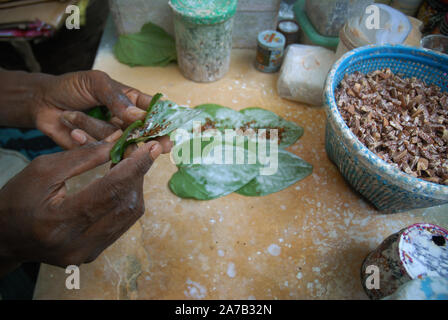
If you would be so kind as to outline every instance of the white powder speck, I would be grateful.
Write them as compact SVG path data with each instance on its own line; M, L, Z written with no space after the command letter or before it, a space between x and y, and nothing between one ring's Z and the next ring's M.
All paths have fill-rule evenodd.
M281 237L279 240L280 244L281 243L284 241Z
M285 205L281 205L280 207L284 212L286 210L286 206Z
M222 250L218 250L218 255L221 257L225 256L224 255L224 251Z
M268 247L267 251L268 249L269 254L271 254L273 256L279 256L281 252L281 248L277 245L276 244L272 244Z
M227 274L230 278L234 278L236 275L235 264L233 263L229 263L227 270Z
M301 279L303 278L303 274L300 272L298 272L296 276L296 278L300 280Z
M320 273L320 268L318 267L313 267L312 270L313 272Z
M212 218L211 220L210 218L210 223L213 224L217 223L216 222L216 220Z
M192 281L189 279L188 278L186 283L187 285L187 290L184 291L184 294L188 297L196 299L201 299L205 298L207 291L203 286L196 282Z

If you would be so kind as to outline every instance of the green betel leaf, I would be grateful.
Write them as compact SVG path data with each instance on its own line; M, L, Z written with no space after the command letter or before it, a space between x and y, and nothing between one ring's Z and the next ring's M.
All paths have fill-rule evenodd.
M156 25L151 23L146 23L138 33L120 36L114 48L115 57L122 63L132 66L165 66L171 62L176 60L176 51L175 42L172 36Z
M194 155L192 163L180 163L179 170L171 179L169 183L170 189L178 196L184 198L190 198L200 200L210 200L225 196L238 190L257 176L260 172L261 165L255 163L256 157L244 147L225 144L217 144L216 146L202 149L204 155ZM231 164L225 164L225 155L227 150L232 150ZM236 162L237 154L242 155L241 162ZM249 161L250 157L254 160L253 164ZM201 164L195 164L195 160Z
M237 193L246 196L263 196L278 192L285 189L308 176L312 173L313 167L305 161L293 154L280 148L278 151L278 168L276 173L272 175L259 175L242 188L237 191Z
M181 128L200 115L201 111L186 107L180 106L171 101L163 101L159 100L152 107L147 117L145 124L145 137L153 138L166 135L179 128Z
M294 144L297 140L301 138L304 132L303 128L292 122L287 121L270 111L255 107L253 108L248 108L240 111L241 114L245 116L246 120L245 121L250 124L249 127L253 129L275 129L279 130L280 147L285 148L290 146Z
M246 184L259 174L257 166L251 165L193 165L191 166L181 167L177 173L173 175L169 183L169 186L173 193L182 198L202 200L210 200L225 196L234 192Z
M148 109L148 113L146 117L145 122L141 121L136 122L126 129L124 133L112 149L111 158L113 163L118 163L122 158L126 147L134 143L146 142L147 141L154 138L167 135L173 131L183 126L194 118L200 114L200 110L196 110L191 108L179 106L173 102L169 101L160 101L161 93L154 96Z
M280 148L292 145L303 135L303 129L294 123L286 121L272 112L258 108L251 108L238 112L229 108L214 104L206 104L195 107L202 112L190 122L182 127L189 134L182 138L176 137L172 155L179 169L169 182L170 188L178 197L202 200L212 200L236 192L248 196L263 196L283 190L312 173L312 166L293 154L278 148L266 135L267 140L259 141L249 136L243 136L230 142L225 140L225 129L240 129L247 134L249 129L253 129L258 133L263 134L259 129L278 129L281 140ZM235 164L237 150L242 151L246 154L245 161L251 158L251 162L244 162L245 164ZM262 165L266 160L271 164L277 164L272 175L261 175L269 173L269 165ZM198 123L193 122L198 120L202 137L193 134L198 128ZM231 151L234 158L229 161L225 155L227 151ZM264 158L259 152L265 148L266 154ZM209 133L209 139L204 139L205 133Z
M215 104L205 104L194 107L195 110L200 110L201 112L193 121L200 121L203 126L204 131L207 129L211 128L211 123L206 124L209 119L213 123L213 128L223 131L226 129L233 129L241 127L244 122L245 117L237 111L230 108ZM192 129L192 123L188 125L190 126L182 127L190 132Z

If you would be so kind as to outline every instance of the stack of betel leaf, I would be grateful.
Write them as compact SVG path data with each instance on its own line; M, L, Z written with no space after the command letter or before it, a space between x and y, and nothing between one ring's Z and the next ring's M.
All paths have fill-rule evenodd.
M225 196L234 192L246 196L263 196L278 192L305 178L312 173L312 166L297 156L285 150L296 142L303 134L303 129L294 123L286 121L272 112L258 108L248 108L239 112L229 108L213 104L200 105L194 108L181 107L169 101L161 101L158 93L151 103L146 120L135 123L127 129L112 151L111 155L112 161L116 163L120 161L125 148L130 144L144 141L171 133L171 138L175 143L171 156L179 169L172 177L169 183L170 190L181 198L204 200L210 200ZM274 137L269 135L275 133Z

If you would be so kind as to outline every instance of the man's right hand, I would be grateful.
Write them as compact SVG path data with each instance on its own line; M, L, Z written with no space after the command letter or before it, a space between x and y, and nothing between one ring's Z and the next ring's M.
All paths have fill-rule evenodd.
M11 264L31 261L42 262L63 267L70 265L77 265L93 261L100 253L114 242L140 218L145 209L143 195L143 179L153 162L161 153L163 148L157 141L151 141L137 149L121 162L110 170L103 178L95 180L75 194L67 194L65 182L71 178L107 162L113 142L97 142L72 150L36 158L30 165L6 184L0 191L0 263Z

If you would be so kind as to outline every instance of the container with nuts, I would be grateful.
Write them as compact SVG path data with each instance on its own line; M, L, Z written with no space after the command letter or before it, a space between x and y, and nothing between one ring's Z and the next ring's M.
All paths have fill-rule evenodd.
M389 69L372 71L367 74L356 72L345 76L336 92L336 100L341 114L347 124L362 143L382 159L396 166L406 173L420 179L439 184L448 185L448 92L443 92L439 86L429 85L415 77L407 78L395 74Z

